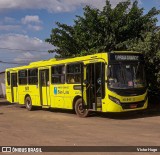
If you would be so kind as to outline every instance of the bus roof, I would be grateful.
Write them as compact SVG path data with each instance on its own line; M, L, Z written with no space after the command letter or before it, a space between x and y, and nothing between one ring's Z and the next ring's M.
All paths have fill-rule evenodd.
M72 62L84 61L86 60L100 58L106 58L107 60L107 54L111 53L115 54L113 53L117 54L116 53L134 54L138 54L140 52L126 51L111 51L113 52L99 53L85 56L70 58L66 58L62 59L64 58L60 59L62 58L58 59L54 58L48 60L44 60L33 62L32 62L28 65L22 66L11 68L7 68L6 71L10 71L8 70L12 71L24 69L31 68L41 67L45 66L49 66L55 64L55 65L67 63Z

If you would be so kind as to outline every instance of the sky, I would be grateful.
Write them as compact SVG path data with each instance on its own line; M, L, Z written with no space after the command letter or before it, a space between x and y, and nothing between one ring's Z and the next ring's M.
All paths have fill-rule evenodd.
M54 46L45 42L45 38L49 38L52 29L56 27L55 21L56 22L64 23L68 25L74 25L74 20L76 15L83 16L83 8L86 4L99 9L102 9L105 3L105 0L0 0L0 72L4 71L7 68L26 64L30 62L49 59L54 57L54 53L48 53L48 50L54 49ZM139 0L139 6L145 8L144 12L149 11L153 6L160 10L160 0ZM125 0L109 0L114 8L118 2ZM160 25L160 18L158 15L158 21L157 25Z

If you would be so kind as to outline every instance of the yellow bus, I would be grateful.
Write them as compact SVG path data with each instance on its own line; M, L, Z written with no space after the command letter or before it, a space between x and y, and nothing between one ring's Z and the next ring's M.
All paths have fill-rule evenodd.
M143 55L137 52L131 52L123 51L121 52L99 53L97 54L80 57L71 58L58 60L54 59L43 61L33 62L26 66L6 69L5 76L6 74L6 90L7 100L10 102L25 105L28 110L33 110L36 106L40 106L43 108L52 108L71 109L75 110L76 114L81 117L86 117L90 111L111 112L122 112L146 109L148 104L146 79L145 77L144 60Z

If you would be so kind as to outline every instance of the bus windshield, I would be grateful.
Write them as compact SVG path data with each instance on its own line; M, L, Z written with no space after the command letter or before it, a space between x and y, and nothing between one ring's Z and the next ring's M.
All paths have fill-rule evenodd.
M144 69L144 65L139 63L132 64L126 63L124 64L115 64L109 65L108 70L108 84L109 88L120 89L140 88L146 87L146 82Z

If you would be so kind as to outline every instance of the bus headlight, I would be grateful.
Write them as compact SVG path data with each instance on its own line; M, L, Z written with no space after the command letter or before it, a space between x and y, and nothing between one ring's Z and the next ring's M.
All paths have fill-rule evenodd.
M121 105L120 102L120 100L114 97L109 95L109 99L119 105Z

